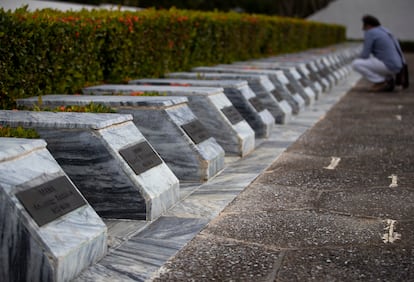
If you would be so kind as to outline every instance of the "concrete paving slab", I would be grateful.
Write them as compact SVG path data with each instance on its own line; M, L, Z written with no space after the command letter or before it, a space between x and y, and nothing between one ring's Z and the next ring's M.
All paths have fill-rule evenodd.
M201 234L209 234L221 237L231 238L236 240L252 242L259 244L263 244L273 248L284 249L290 249L323 247L354 244L356 245L370 243L376 245L383 244L381 237L386 224L385 220L360 218L347 216L331 213L321 213L313 210L293 211L267 212L251 212L234 214L225 212L211 222L207 229L203 230Z
M292 210L304 210L315 209L320 192L314 190L302 187L291 187L276 185L257 184L254 188L249 187L245 189L243 193L236 198L226 209L227 212L232 213L269 212Z
M267 249L263 246L223 239L210 238L209 236L197 236L198 240L189 243L181 253L177 257L175 261L166 264L159 278L153 281L231 281L233 277L239 277L238 281L272 281L275 277L278 262L281 258L281 252Z
M381 152L385 153L387 150L387 146L384 140L380 138L367 137L366 142L357 142L358 138L356 133L351 136L349 135L342 137L338 131L338 134L324 135L325 138L321 138L321 134L314 132L310 132L310 133L299 138L301 142L293 144L287 151L290 152L294 151L301 154L316 155L329 157L330 156L352 156L357 157L363 155L367 155ZM404 149L405 146L399 145L400 148L395 148L396 144L392 144L393 148L388 148L388 150L397 150L401 153Z
M326 169L331 163L331 157L325 157L321 158L310 156L303 156L300 154L289 154L285 153L264 173L255 181L260 184L279 185L286 186L305 187L309 189L315 189L320 191L325 190L331 190L348 189L356 187L360 189L373 186L388 187L390 181L387 174L382 173L370 174L369 176L363 175L359 171L332 169Z
M341 158L338 168L352 170L356 171L360 171L364 169L367 172L377 173L379 172L390 173L395 174L401 176L408 173L414 173L414 157L413 152L402 155L396 155L390 154L388 152L384 153L372 154L371 156L349 157Z
M300 250L291 252L286 254L283 259L283 265L278 273L275 281L414 281L414 275L413 269L414 261L414 249L411 247L406 247L391 245L385 245L380 247L350 246L346 246L333 249L329 248L310 250Z
M371 188L362 190L358 188L341 191L323 192L318 202L318 208L322 210L361 217L373 217L386 219L391 218L394 220L411 220L414 213L414 189L409 189L401 187L397 187L393 188L389 187L383 188Z

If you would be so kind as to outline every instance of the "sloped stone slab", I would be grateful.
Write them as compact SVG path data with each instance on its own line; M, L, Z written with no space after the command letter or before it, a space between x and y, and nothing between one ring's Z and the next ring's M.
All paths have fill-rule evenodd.
M271 92L276 91L274 86L267 76L257 74L248 74L225 72L177 72L175 73L167 73L166 76L172 78L190 79L213 80L242 80L247 81L248 85L262 103L269 111L275 119L276 123L281 124L287 123L291 120L293 111L291 105L284 100L279 102Z
M84 269L101 259L106 254L107 228L101 219L81 195L78 190L46 148L46 141L39 139L0 138L0 226L2 226L0 240L0 262L2 266L0 273L0 281L70 281ZM77 205L72 201L77 198Z
M118 94L125 95L134 95L144 93L156 93L157 95L178 96L184 96L188 98L190 108L209 132L225 150L226 154L244 156L254 150L255 144L255 134L253 130L244 119L234 124L230 121L229 117L224 114L223 110L233 106L223 92L223 88L191 87L165 86L148 86L134 85L109 84L83 88L83 94L104 95Z
M287 78L288 78L289 82L298 94L303 98L307 106L314 104L317 97L315 93L309 85L307 81L301 75L295 67L279 65L276 71L280 71L282 71ZM270 68L268 64L264 64L262 63L258 66L253 66L249 63L240 62L230 65L226 65L229 67L236 66L240 68L252 68L266 71L275 71ZM227 66L223 65L221 66Z
M305 106L305 102L303 98L299 95L294 94L284 87L284 85L280 82L279 78L281 71L275 70L271 70L259 69L252 67L248 66L236 65L220 65L213 67L197 67L191 70L197 72L228 72L246 74L267 75L269 79L272 83L275 89L272 93L276 99L280 102L284 101L288 103L292 108L294 114L298 113Z
M201 80L195 79L191 80L187 79L140 79L129 81L129 84L146 85L182 86L185 87L191 86L212 87L220 87L224 89L224 93L231 102L256 133L256 137L263 138L269 137L270 131L274 126L275 120L270 113L252 91L246 81L234 80Z
M56 107L62 105L85 105L92 103L105 105L115 109L118 113L131 114L135 124L178 178L183 181L205 181L214 176L224 168L224 150L208 132L193 113L188 106L188 101L187 97L125 96L118 96L106 95L102 96L88 95L75 96L71 95L47 95L42 97L42 102L44 106ZM18 100L18 104L29 107L37 104L37 97Z
M168 167L152 149L144 137L133 123L131 115L58 112L4 111L0 111L0 125L21 126L27 128L34 128L48 143L48 148L53 156L79 189L83 195L101 217L131 219L146 219L150 220L156 218L177 201L179 196L179 181ZM146 162L140 155L144 150L143 146L152 150L143 152L157 163ZM144 162L145 171L138 174L133 170ZM127 150L123 157L120 153Z

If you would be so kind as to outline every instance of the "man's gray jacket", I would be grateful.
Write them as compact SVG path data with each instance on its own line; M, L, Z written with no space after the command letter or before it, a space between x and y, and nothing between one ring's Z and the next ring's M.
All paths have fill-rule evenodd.
M394 73L398 73L401 69L403 65L403 60L399 53L400 51L402 55L401 49L398 42L391 34L387 29L381 26L379 26L366 30L364 34L364 41L363 50L360 57L366 60L372 54L378 59L383 62L390 71Z

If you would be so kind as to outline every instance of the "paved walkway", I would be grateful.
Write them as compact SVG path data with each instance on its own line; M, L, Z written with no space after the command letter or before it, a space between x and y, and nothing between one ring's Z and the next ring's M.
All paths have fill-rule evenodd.
M163 266L159 273L157 281L414 281L414 88L396 93L368 93L364 87L368 85L360 82L316 124L280 155L278 159L242 192L188 244ZM407 56L410 67L414 66L414 53ZM411 81L414 81L414 69L411 67ZM306 119L306 115L298 118Z

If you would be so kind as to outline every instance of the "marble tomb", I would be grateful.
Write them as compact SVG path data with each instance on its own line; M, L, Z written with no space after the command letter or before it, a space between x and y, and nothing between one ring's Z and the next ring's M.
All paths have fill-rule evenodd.
M77 188L64 172L46 148L46 142L41 139L0 138L0 227L0 281L70 281L80 274L83 270L97 262L106 254L107 246L107 228L101 219L79 192Z
M83 88L83 94L103 95L145 95L170 96L187 96L190 108L209 132L223 148L227 155L235 155L243 157L253 151L255 147L255 133L249 125L234 107L230 101L223 92L223 88L191 87L165 86L149 86L133 85L111 84Z
M90 95L47 95L42 97L42 104L47 107L56 107L60 105L86 105L90 103L100 104L111 107L119 113L132 115L134 123L177 177L181 181L195 181L199 182L206 181L214 176L224 168L224 150L206 130L188 106L186 97L158 96L118 96L106 95L102 96ZM37 104L38 97L17 100L18 105L29 107Z
M4 126L32 128L48 143L48 149L65 172L75 184L82 194L101 217L110 218L151 220L157 218L170 207L176 203L179 198L179 181L170 169L154 150L132 121L132 115L121 114L61 112L15 111L1 110L0 115L0 125Z
M291 91L291 89L286 88L284 84L280 80L281 77L285 77L287 79L284 74L283 71L275 70L255 69L250 67L246 68L239 67L235 65L219 65L221 66L209 67L197 67L192 69L193 72L222 72L226 73L230 72L235 73L245 74L266 75L274 86L274 91L271 92L279 103L284 100L290 105L294 114L298 114L305 106L305 101L296 91Z
M242 80L247 81L248 85L255 95L274 117L277 124L286 124L291 120L292 114L292 107L284 100L278 101L272 92L277 90L267 76L261 75L236 73L226 72L228 73L210 72L175 72L164 74L170 78L192 79L207 80Z
M185 87L190 86L213 87L220 87L224 89L224 93L234 106L248 123L255 132L257 138L268 138L275 123L275 119L265 107L261 100L256 97L255 93L251 90L246 81L236 80L211 80L189 79L174 79L170 78L168 79L138 79L129 81L129 84L144 85L149 85L180 86Z
M297 71L295 67L285 67L281 66L279 69L275 70L264 68L258 69L260 70L271 72L274 71L282 71L287 78L288 78L289 82L298 94L302 97L305 102L306 106L313 105L317 97L315 93L303 78L299 72ZM233 68L235 67L239 68L246 69L250 68L257 69L259 68L247 62L237 62L230 65L218 65L221 66ZM276 84L279 80L275 81Z

